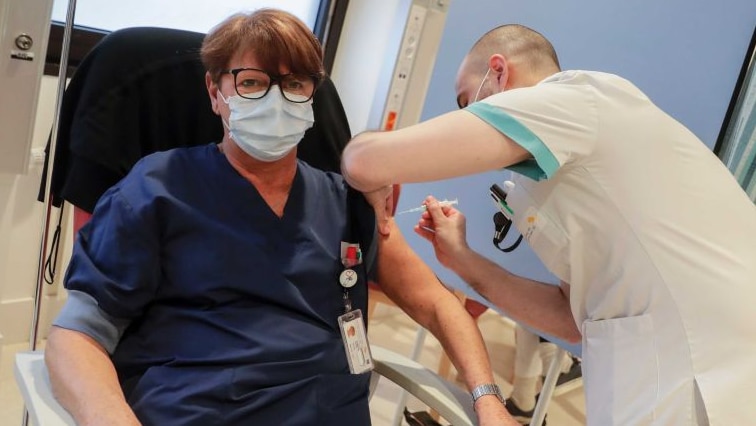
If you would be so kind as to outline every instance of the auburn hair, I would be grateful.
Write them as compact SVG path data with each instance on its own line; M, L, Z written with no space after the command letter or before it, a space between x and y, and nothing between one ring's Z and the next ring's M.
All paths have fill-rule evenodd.
M239 13L231 16L213 28L205 37L200 52L203 64L214 82L218 82L222 72L228 68L230 59L239 52L250 50L254 52L264 71L274 75L278 74L280 65L288 67L291 73L309 75L320 81L324 76L322 47L310 29L297 17L285 11L266 8L250 13Z

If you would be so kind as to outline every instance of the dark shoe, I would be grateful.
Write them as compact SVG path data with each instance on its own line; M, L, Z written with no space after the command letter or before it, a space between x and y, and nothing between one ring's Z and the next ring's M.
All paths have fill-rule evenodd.
M518 422L522 425L528 426L532 419L534 412L535 408L528 411L526 411L517 406L512 398L506 398L506 407L511 416ZM547 425L544 418L543 426ZM536 405L538 398L538 394L536 397Z
M403 414L404 414L405 419L410 426L443 426L433 419L428 412L421 411L417 412L411 412L405 407Z

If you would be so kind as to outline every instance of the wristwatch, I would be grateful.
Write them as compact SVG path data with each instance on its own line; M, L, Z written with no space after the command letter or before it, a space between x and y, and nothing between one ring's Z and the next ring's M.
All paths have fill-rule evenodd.
M471 392L473 404L481 397L485 395L495 395L502 403L506 405L505 399L503 397L499 388L497 384L482 384L475 387Z

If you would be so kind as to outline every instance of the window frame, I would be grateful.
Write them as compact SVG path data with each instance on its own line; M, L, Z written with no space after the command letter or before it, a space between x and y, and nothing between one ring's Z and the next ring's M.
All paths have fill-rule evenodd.
M349 0L321 0L316 17L313 31L324 47L324 66L327 73L331 72ZM65 76L70 77L84 58L101 39L110 33L110 31L83 26L75 25L72 30L68 61ZM66 25L62 22L52 21L49 34L44 71L44 75L58 77L59 72L64 31Z
M725 157L731 157L732 150L737 149L738 141L733 139L731 129L740 119L747 115L752 116L756 115L756 109L744 110L743 102L746 92L756 89L756 25L744 58L738 78L715 145L713 151L733 173L737 173L732 168L741 159ZM743 176L735 176L748 193L747 183L756 180L756 176L745 175ZM756 192L748 196L756 203ZM749 169L752 173L756 164L750 164ZM735 164L728 164L734 161Z

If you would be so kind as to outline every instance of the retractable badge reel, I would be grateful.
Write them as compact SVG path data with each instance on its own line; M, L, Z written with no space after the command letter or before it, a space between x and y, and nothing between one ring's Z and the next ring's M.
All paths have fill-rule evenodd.
M501 251L507 253L516 249L522 241L522 235L520 235L514 243L507 247L503 248L500 245L508 233L512 225L514 216L514 212L511 207L507 204L506 200L508 193L515 185L512 181L504 181L504 188L497 184L494 184L490 187L489 192L493 200L499 211L496 212L493 217L495 228L493 239L494 246Z
M337 318L351 374L359 374L373 370L374 365L368 341L361 309L352 309L352 305L348 290L358 283L358 274L352 267L362 263L362 254L358 244L353 244L342 242L341 247L341 256L344 269L339 276L339 283L343 289L344 313Z

